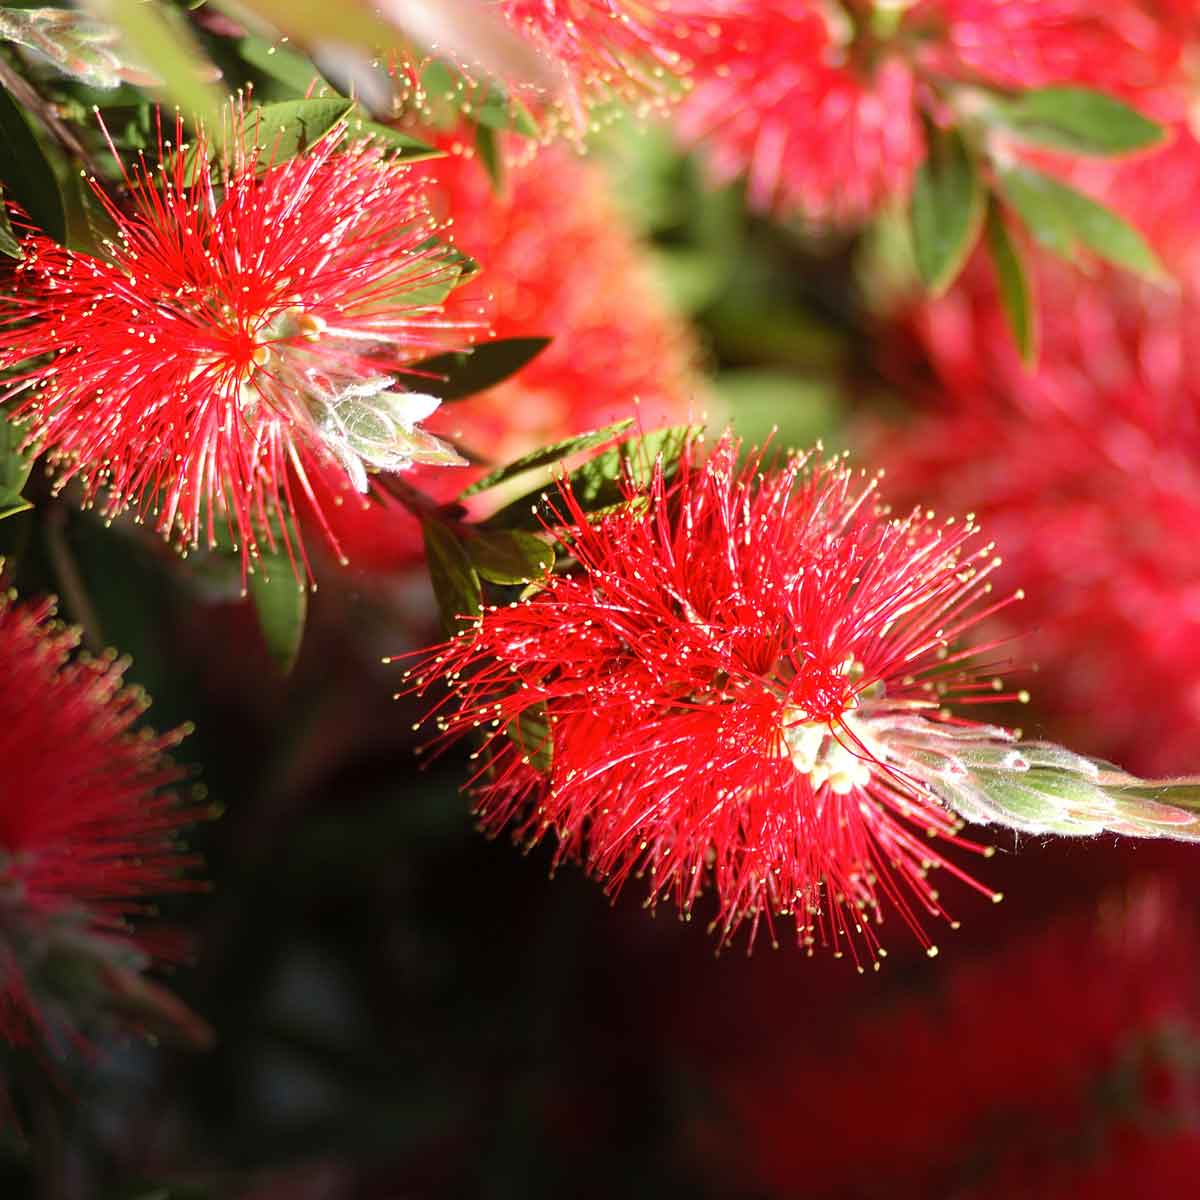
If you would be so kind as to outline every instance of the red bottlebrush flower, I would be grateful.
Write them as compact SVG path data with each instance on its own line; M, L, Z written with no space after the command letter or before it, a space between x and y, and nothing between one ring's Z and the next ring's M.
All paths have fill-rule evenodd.
M926 738L967 736L980 727L953 721L940 705L947 695L970 699L994 684L975 681L970 652L948 646L989 610L992 547L970 550L972 526L935 526L919 513L893 521L872 506L873 482L856 488L848 469L812 468L804 455L762 473L758 462L737 468L737 443L726 437L702 465L685 449L675 482L667 484L660 460L647 487L626 480L627 506L594 522L565 491L558 539L579 565L577 573L548 577L526 602L485 610L475 627L437 649L419 672L418 688L445 681L455 708L438 723L449 738L485 729L484 766L474 780L478 811L488 831L510 825L528 842L554 832L561 857L576 855L614 891L633 873L647 876L652 902L670 895L686 915L711 882L723 941L741 924L792 917L803 945L825 942L858 956L857 934L874 955L882 900L889 899L923 939L917 913L943 913L927 874L932 863L969 878L930 846L930 833L956 843L958 823L921 779L932 753Z
M27 234L9 293L0 298L0 366L16 369L6 396L22 396L16 411L30 419L30 438L49 453L62 483L77 477L89 503L103 491L110 515L136 505L164 533L194 546L224 524L247 557L280 536L279 523L294 507L288 470L311 497L304 461L338 461L359 489L365 489L365 468L400 469L416 461L456 462L458 457L415 427L437 402L396 389L395 376L438 340L438 306L405 299L405 292L446 281L448 268L426 242L433 231L415 177L370 140L346 144L344 127L332 130L303 155L270 166L244 144L254 141L253 117L234 117L232 163L219 166L203 135L188 154L174 154L159 176L143 162L127 183L134 208L129 216L95 187L118 231L106 260L71 251L36 233Z
M1175 1194L1168 1184L1200 1159L1200 994L1197 989L1200 944L1182 898L1165 887L1146 887L1088 917L1069 916L995 954L953 968L927 990L892 997L888 1007L874 1006L818 1043L795 1023L794 998L785 990L765 997L763 1020L738 1041L737 1053L690 1066L698 1077L707 1077L727 1111L704 1147L740 1185L756 1195L838 1200L880 1195L879 1180L887 1179L887 1196L976 1200L1017 1196L1053 1200Z
M543 147L534 159L515 160L507 167L505 191L497 194L481 162L452 137L449 156L421 165L431 207L459 249L483 265L483 270L456 293L480 315L497 338L548 336L553 342L517 375L484 393L437 412L427 425L490 461L499 463L574 434L629 416L636 404L646 425L686 422L707 399L692 366L699 355L691 332L661 296L644 255L613 198L602 170L560 146ZM387 512L346 493L340 506L323 506L351 562L379 569L415 561L423 554L417 524L384 498ZM446 473L417 468L409 478L416 486L444 501L468 483L471 470Z
M700 40L693 54L693 88L676 114L676 127L686 143L702 143L716 178L722 182L747 174L749 204L758 209L798 210L819 221L854 221L878 209L888 199L908 192L914 172L924 153L924 141L917 118L912 69L898 54L885 54L868 74L848 61L849 28L832 21L831 7L808 0L765 0L735 7L727 16L714 18L715 37Z
M1036 277L1043 327L1040 360L1032 372L1017 358L989 272L973 268L949 296L920 306L909 320L938 378L936 391L922 381L909 387L923 408L902 428L864 431L900 500L927 499L947 512L974 512L1006 549L999 585L1019 580L1030 596L1022 612L1023 656L1039 663L1038 699L1056 737L1146 775L1193 770L1200 713L1200 384L1193 347L1200 330L1200 307L1193 287L1174 293L1156 290L1107 272L1082 280L1060 264L1043 261ZM997 637L1019 632L1001 613L992 626Z
M692 88L677 114L677 127L685 143L702 145L718 180L747 175L749 201L755 208L797 212L821 222L849 222L869 216L890 200L905 198L925 150L921 117L942 121L957 85L1017 89L1079 83L1121 96L1165 119L1178 119L1187 107L1188 87L1184 65L1186 23L1172 8L1125 0L1100 10L1082 0L925 0L906 5L826 4L816 0L766 0L736 5L709 18L712 34L698 33L690 50Z
M0 756L4 763L4 784L0 792L0 1037L23 1042L34 1029L58 1023L80 996L53 994L54 965L70 959L90 965L110 992L146 961L146 941L130 931L128 919L146 911L152 896L195 887L185 873L196 861L182 851L176 837L198 814L180 806L169 788L183 777L165 753L182 739L185 729L157 735L135 729L147 703L141 692L121 685L126 663L109 656L94 658L72 654L78 640L74 631L53 623L51 603L16 605L7 595L0 598Z

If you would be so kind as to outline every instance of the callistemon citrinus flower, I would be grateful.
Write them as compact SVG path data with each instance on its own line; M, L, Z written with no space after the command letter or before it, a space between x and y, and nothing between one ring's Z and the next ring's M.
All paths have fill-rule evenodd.
M78 634L54 622L50 602L16 605L10 595L0 595L0 754L4 776L0 788L0 1037L23 1042L34 1029L53 1026L100 990L111 990L148 962L147 949L159 940L147 941L127 923L147 910L152 897L196 886L186 876L195 861L182 850L177 835L198 817L169 790L183 775L166 755L187 730L158 735L137 727L148 702L142 693L121 683L127 663L110 656L92 657L74 653ZM75 977L75 991L55 992L55 980L69 962L86 969L87 978Z
M718 179L747 175L749 201L755 208L795 211L818 221L857 221L909 193L915 169L926 154L921 119L943 120L953 109L959 89L985 87L1014 90L1066 83L1092 86L1123 97L1164 118L1181 115L1187 104L1184 25L1174 12L1125 0L1101 7L1078 0L937 0L829 3L825 0L753 0L715 12L689 42L691 89L675 118L683 140L701 145Z
M901 322L923 354L919 369L899 376L916 405L904 427L878 425L863 431L898 500L925 499L947 512L974 512L1006 550L998 586L1023 584L1031 597L1020 621L1028 656L1042 669L1036 695L1056 734L1082 749L1147 773L1193 771L1200 725L1200 373L1194 350L1200 333L1200 301L1194 280L1173 291L1142 285L1106 271L1085 279L1055 261L1043 261L1035 274L1042 328L1039 361L1033 370L1021 361L1005 331L1005 313L985 263L974 264L948 296L905 312ZM1011 613L999 613L990 626L996 637L1018 632Z
M943 913L929 870L970 878L936 849L935 837L957 844L959 824L926 782L978 728L949 715L945 703L1000 697L999 684L971 668L976 650L956 648L961 634L1006 599L991 598L988 578L999 560L970 524L937 524L920 512L894 520L875 504L875 482L797 454L777 466L737 465L738 443L727 436L703 462L694 443L684 451L672 482L660 460L645 487L627 479L625 506L592 520L564 490L557 538L579 569L544 579L528 600L486 609L471 628L437 649L416 673L418 689L445 680L452 704L438 722L448 737L484 730L483 766L474 780L478 811L490 831L512 824L523 840L556 834L560 856L578 855L613 890L634 873L647 877L652 902L670 896L687 915L710 884L716 895L715 927L726 940L740 923L793 919L801 942L874 953L885 898L918 932L922 915Z
M366 469L402 469L415 461L456 462L458 456L416 427L438 403L396 383L405 366L442 340L440 307L421 300L417 289L446 286L454 270L429 242L434 229L415 178L372 140L349 141L344 126L330 131L305 153L273 165L268 130L260 153L255 116L234 113L230 158L222 161L201 133L188 152L169 154L158 172L142 161L125 180L133 210L128 213L93 184L117 228L105 259L65 249L37 232L27 232L8 292L0 298L0 366L13 369L5 394L28 420L31 439L49 452L62 483L77 477L89 502L103 492L109 515L135 505L152 513L157 529L193 546L224 523L247 557L257 555L260 539L291 538L278 524L293 508L293 485L310 494L304 458L337 460L357 488L366 489Z
M755 1019L742 1022L735 1054L708 1048L687 1065L715 1090L724 1120L711 1128L705 1147L751 1195L857 1197L877 1195L878 1180L886 1176L888 1197L1035 1197L1041 1200L1173 1195L1200 1163L1200 1135L1196 1106L1200 1093L1200 947L1191 904L1171 886L1141 884L1127 896L1107 897L1099 911L1054 917L1020 940L972 961L957 962L914 997L909 990L884 1007L869 1008L818 1045L804 1035L814 1014L796 1015L798 997L784 985L746 997ZM870 1085L846 1067L847 1063L870 1063ZM927 1136L934 1122L940 1131L934 1147Z

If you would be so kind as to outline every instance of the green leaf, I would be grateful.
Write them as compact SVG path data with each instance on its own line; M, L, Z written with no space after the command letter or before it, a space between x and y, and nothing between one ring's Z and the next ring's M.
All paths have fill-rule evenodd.
M0 253L8 257L19 260L23 259L24 255L16 236L11 226L4 201L3 190L0 188Z
M165 94L182 110L185 120L220 128L225 104L223 94L208 81L213 75L213 67L206 60L181 13L157 0L105 0L104 15L119 27L136 60L149 65L163 78Z
M544 700L524 710L518 718L508 724L505 731L509 738L521 749L524 759L544 776L551 772L553 757L553 744L546 706Z
M517 373L550 344L551 338L508 338L480 344L472 349L440 355L414 364L407 370L421 377L414 389L446 401L452 401L476 394L494 386Z
M555 554L553 546L532 534L516 531L501 530L481 533L466 542L465 547L470 560L478 574L484 579L500 585L523 585L540 578L554 566Z
M915 262L922 280L928 290L936 295L942 293L959 273L978 237L984 214L984 195L976 162L962 135L956 130L931 134L929 154L916 175L910 210Z
M999 182L1002 195L1026 224L1034 238L1053 252L1071 261L1075 260L1080 246L1086 247L1102 259L1156 281L1168 278L1166 271L1145 239L1130 225L1110 210L1076 190L1032 168L1017 167L1000 171Z
M264 38L250 36L238 41L238 52L245 62L303 97L315 81L321 87L333 90L310 59L281 42L273 42Z
M446 152L430 145L410 135L377 122L359 118L351 121L350 126L352 132L357 135L368 136L380 143L397 159L406 162L416 162L446 157Z
M1031 281L1019 248L1009 233L998 205L993 198L989 203L985 236L988 252L995 274L1001 303L1021 357L1027 364L1033 363L1037 358L1038 317Z
M472 619L482 610L482 587L478 576L460 540L442 523L430 520L422 523L426 559L444 627L452 634L462 627L464 620Z
M25 432L22 426L12 420L4 410L0 407L0 519L28 510L33 507L21 494L32 470L33 455L20 449Z
M0 180L37 226L50 237L62 243L66 235L65 211L56 176L21 111L5 88L0 88Z
M511 131L528 138L538 138L540 134L539 126L527 107L519 99L507 97L503 92L493 90L481 101L472 101L462 109L476 124L500 132Z
M1001 120L1024 140L1035 144L1082 154L1114 155L1151 147L1161 142L1165 136L1163 128L1123 102L1107 94L1084 87L1066 85L1033 89L1002 105L998 110Z
M297 580L291 563L284 554L273 554L259 559L253 574L249 576L250 593L268 651L282 673L290 673L298 657L303 635L307 609L307 588Z
M563 483L586 512L593 515L626 504L626 494L622 482L628 478L638 485L648 484L657 458L661 454L667 478L675 473L683 448L701 432L698 426L673 426L628 439L583 464L569 475ZM544 523L554 523L556 507L553 494L538 490L521 497L500 509L480 525L486 529L540 529Z
M504 163L495 130L482 123L475 125L475 145L477 154L489 177L494 191L498 192L502 189L504 180Z
M252 109L246 120L246 133L267 151L267 161L273 164L286 161L302 153L346 118L355 107L354 101L339 96L278 102Z
M458 499L463 499L494 487L528 471L549 465L573 454L596 446L613 439L628 429L633 423L633 418L628 418L602 429L581 434L541 448L517 459L485 476L461 492Z

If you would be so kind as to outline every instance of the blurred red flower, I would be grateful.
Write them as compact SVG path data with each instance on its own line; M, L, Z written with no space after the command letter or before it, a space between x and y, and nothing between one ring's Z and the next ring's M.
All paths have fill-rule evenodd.
M30 421L29 437L56 462L60 484L78 477L88 503L100 496L109 515L135 505L164 534L192 547L226 529L247 563L263 543L285 542L294 563L298 551L283 519L293 511L293 482L309 494L304 457L338 463L357 488L365 488L365 467L399 469L418 461L456 462L455 455L416 427L437 402L393 389L396 375L444 338L439 307L405 295L453 278L427 241L433 231L415 175L372 141L347 142L344 126L329 132L306 153L273 166L254 149L255 118L238 109L233 115L233 162L221 164L204 134L183 155L160 143L165 161L161 175L143 162L126 181L134 211L130 216L94 186L117 229L105 260L67 249L33 230L26 233L7 293L0 298L0 366L14 370L4 393Z
M132 931L127 920L148 911L150 897L197 886L186 875L196 861L182 850L177 834L197 819L198 811L181 806L169 788L183 777L166 754L187 733L183 728L159 735L136 728L148 702L140 691L121 685L127 663L110 655L97 658L75 652L77 633L54 622L51 602L20 605L0 594L0 759L4 763L0 802L0 1037L23 1043L34 1030L56 1025L63 1012L101 986L110 990L147 962L147 949L157 943ZM54 981L71 963L87 964L97 979L74 978L74 988L59 995Z
M1000 584L1020 581L1028 596L1019 627L1003 612L994 619L996 636L1025 634L1020 656L1041 668L1034 694L1059 739L1146 775L1195 770L1200 714L1200 379L1193 348L1200 331L1200 309L1193 286L1176 293L1150 288L1108 271L1084 279L1062 264L1042 261L1036 274L1043 348L1033 371L1018 360L989 274L978 264L947 297L920 305L908 318L934 374L933 386L910 373L904 378L922 406L906 424L865 432L897 498L910 501L920 497L948 513L971 512L1005 549Z
M659 460L645 485L626 479L627 505L600 520L590 519L567 488L561 491L558 539L580 569L543 579L537 593L521 603L486 610L475 627L435 650L417 672L417 688L448 684L450 711L437 722L449 739L484 731L483 765L473 780L478 811L488 831L511 825L527 842L554 833L560 858L576 855L614 891L633 873L647 878L651 902L670 896L686 916L710 884L716 893L715 927L724 941L740 926L794 919L800 944L875 956L885 898L924 940L919 917L944 912L927 875L934 865L970 880L932 847L932 834L957 843L958 823L922 782L928 737L968 737L976 727L951 718L941 704L993 691L972 666L976 650L946 648L1000 601L989 600L992 547L976 547L971 525L934 526L917 513L894 521L875 508L874 484L798 455L768 470L755 458L738 467L738 444L727 436L704 463L691 443L670 483Z
M1195 18L1173 5L1123 0L1100 8L1083 0L918 0L910 4L824 3L819 0L755 0L710 15L689 48L691 88L675 118L684 143L702 146L717 179L724 181L745 174L752 207L798 213L821 222L851 222L869 216L891 200L905 198L925 150L922 119L942 120L957 91L977 87L1017 90L1064 83L1087 85L1120 96L1164 119L1179 119L1187 109L1188 83L1184 50Z
M756 1194L846 1200L882 1196L987 1200L1018 1196L1052 1200L1099 1200L1111 1196L1169 1197L1200 1161L1200 982L1196 930L1173 889L1143 885L1126 900L1105 904L1097 915L1060 917L1047 929L945 974L932 990L903 994L863 1012L824 1041L791 1024L786 994L778 994L766 1024L770 1037L743 1041L739 1054L704 1068L729 1113L706 1131L705 1152Z

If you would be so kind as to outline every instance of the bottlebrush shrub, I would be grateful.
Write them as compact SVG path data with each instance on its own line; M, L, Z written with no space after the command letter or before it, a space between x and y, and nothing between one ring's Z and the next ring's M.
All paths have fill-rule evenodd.
M864 1014L822 1045L797 1026L787 991L765 997L764 1039L749 1033L722 1063L693 1063L691 1069L708 1081L727 1112L697 1141L743 1189L766 1196L809 1196L823 1200L879 1195L879 1179L886 1178L889 1197L963 1196L978 1200L1026 1195L1044 1200L1171 1195L1200 1161L1200 942L1185 899L1169 886L1143 883L1128 896L1106 901L1097 913L1060 916L1047 927L977 961L958 964L930 986Z
M253 112L238 108L226 133L231 153L223 160L204 132L186 150L161 141L159 170L142 161L124 180L133 210L127 213L94 180L92 186L117 229L103 259L64 248L26 225L21 252L0 302L0 367L13 370L3 396L29 424L29 439L49 454L61 485L78 478L88 504L101 496L108 516L133 506L185 546L215 545L220 529L229 532L247 562L282 539L295 566L295 549L288 528L296 486L313 501L304 459L336 461L358 488L365 488L365 469L402 469L416 461L456 463L457 455L416 427L437 402L404 392L395 382L408 363L446 339L439 303L457 280L459 267L429 241L435 231L413 175L375 140L351 140L344 124L335 125L306 151L288 160L276 134Z
M922 733L971 729L943 708L952 699L1004 698L977 657L996 659L996 647L951 648L961 634L1013 598L993 599L988 578L999 563L990 544L979 545L972 524L936 524L919 512L893 521L874 502L875 482L800 454L767 468L755 457L739 469L737 441L726 436L705 461L689 442L670 483L661 458L642 484L627 476L623 506L591 520L569 487L550 505L556 539L579 569L543 579L527 600L483 609L475 625L441 647L416 672L418 689L448 683L454 705L438 722L446 738L488 730L474 783L477 808L486 830L510 826L528 843L554 833L560 858L576 855L614 891L632 874L647 876L651 903L669 895L686 916L711 882L722 941L745 921L752 931L790 917L801 943L875 955L885 897L924 940L920 918L944 913L929 874L935 866L970 883L969 876L936 850L930 836L959 845L959 823L924 782L937 751L922 749Z
M1029 594L1019 623L1002 611L991 617L991 636L1025 635L1023 654L1040 665L1037 696L1057 736L1137 770L1161 773L1192 769L1200 716L1200 613L1196 603L1200 564L1200 375L1193 352L1200 325L1195 285L1171 292L1136 285L1107 272L1083 280L1052 262L1041 262L1035 279L1042 312L1041 358L1036 370L1027 369L1004 336L1001 303L986 273L972 268L945 299L919 305L902 318L933 370L935 380L903 370L898 378L918 405L916 417L899 428L859 427L868 456L887 467L889 486L899 499L931 501L947 512L974 512L1006 550L1000 585L1021 583Z
M182 805L171 790L183 777L166 753L184 737L185 728L158 735L136 727L148 703L142 692L121 685L127 663L110 655L96 658L75 652L78 633L53 621L50 601L20 605L4 594L0 607L0 756L5 768L0 795L0 1037L18 1044L37 1034L68 1034L100 1010L140 1008L150 999L164 1016L159 989L136 976L149 963L149 950L170 951L172 938L143 936L128 923L147 912L151 897L194 888L195 858L183 851L178 834L202 815L197 808Z
M509 142L503 190L498 193L484 164L457 133L442 139L448 156L415 167L427 182L428 204L456 248L484 266L454 293L457 306L477 316L497 339L544 337L550 344L515 374L487 390L444 406L429 419L427 427L486 460L502 462L626 416L636 406L647 426L683 421L710 400L695 369L699 354L693 333L663 298L642 248L618 209L602 169L559 145L544 146L532 157ZM420 560L424 549L418 523L379 488L369 504L353 493L343 472L333 470L322 479L334 502L321 504L349 561L370 570L394 569ZM416 467L409 478L421 490L444 502L482 472L473 468L452 472ZM435 389L436 381L415 377L414 387Z
M1120 153L1152 145L1155 135L1126 104L1162 119L1179 119L1190 95L1185 53L1195 31L1175 8L1124 0L1100 9L1082 0L932 0L891 4L825 4L810 0L761 0L715 12L689 46L691 88L674 117L684 143L702 146L718 180L746 175L750 205L825 222L854 223L912 195L914 231L923 275L936 291L952 279L980 229L985 191L992 190L1034 228L1073 231L1093 252L1111 254L1117 239L1099 238L1087 201L1065 195L1018 168L1017 152L1024 146L1049 146L1082 155Z

